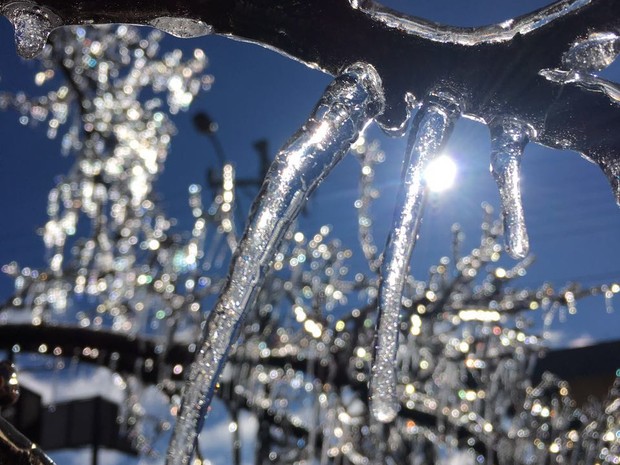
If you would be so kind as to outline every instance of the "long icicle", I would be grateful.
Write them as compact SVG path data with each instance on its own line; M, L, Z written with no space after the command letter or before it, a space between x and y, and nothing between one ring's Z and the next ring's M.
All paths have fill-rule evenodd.
M498 186L500 193L506 250L514 259L522 259L529 253L529 243L521 197L520 182L520 165L524 149L529 140L530 128L524 124L514 119L506 118L490 124L491 136L491 170Z
M397 199L397 204L390 233L384 253L379 298L379 313L370 386L371 411L376 420L387 423L395 418L399 410L399 405L396 393L396 378L395 369L402 293L411 255L416 242L426 197L426 183L424 179L424 173L429 163L440 152L452 130L459 112L458 105L450 95L436 94L430 96L416 115L408 142L402 182Z
M380 78L372 66L358 63L349 67L330 84L305 125L296 133L276 156L251 211L243 237L233 257L227 282L205 325L202 346L190 368L183 395L182 403L167 454L166 465L187 465L193 452L194 442L214 393L216 384L231 347L237 337L243 319L251 307L262 284L265 272L278 248L284 235L312 192L344 155L370 121L383 110L384 102Z

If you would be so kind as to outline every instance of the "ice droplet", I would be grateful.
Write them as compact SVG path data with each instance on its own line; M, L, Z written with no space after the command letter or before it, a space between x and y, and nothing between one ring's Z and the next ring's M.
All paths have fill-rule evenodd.
M407 149L401 186L398 195L396 208L391 230L385 250L379 294L379 316L375 341L375 349L370 386L371 412L378 421L386 423L392 421L398 413L399 405L396 393L396 377L395 368L402 294L411 255L416 242L425 203L427 189L424 174L428 165L441 150L452 130L459 112L458 105L453 97L443 94L430 96L415 117Z
M173 17L160 17L151 21L150 25L175 37L184 38L191 38L204 36L212 33L212 27L209 25L201 21L187 18Z
M529 241L525 222L520 189L520 168L521 158L525 147L529 140L529 128L524 124L514 119L507 118L495 121L490 125L491 135L491 170L498 186L500 192L506 249L511 256L516 259L524 258L528 254L529 248Z
M42 51L47 42L48 36L53 29L62 23L57 16L45 8L29 2L14 2L3 8L2 12L11 22L14 28L16 48L19 55L26 59L34 58Z
M344 155L366 126L383 108L384 102L380 78L372 66L363 64L354 64L330 84L307 122L285 145L277 155L254 202L243 237L234 255L227 282L205 326L202 346L190 368L181 407L167 454L167 465L187 465L194 449L194 442L214 393L216 383L245 316L262 284L265 273L285 234L312 192Z

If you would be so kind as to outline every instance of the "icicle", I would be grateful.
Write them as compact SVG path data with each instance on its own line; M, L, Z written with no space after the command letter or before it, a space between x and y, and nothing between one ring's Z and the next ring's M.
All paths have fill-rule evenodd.
M15 34L15 41L18 54L23 58L28 59L36 57L43 49L47 42L48 36L53 29L61 24L60 19L50 11L45 8L30 2L14 2L6 6L2 12L11 22L14 28Z
M520 189L520 167L521 159L525 146L529 140L529 127L513 119L503 119L491 125L492 150L491 155L491 169L500 192L506 249L511 256L516 259L523 258L529 253L529 241L525 222Z
M446 95L432 95L416 115L408 144L403 175L403 180L398 196L397 205L390 235L385 249L381 283L379 293L379 318L375 343L375 349L370 386L371 409L374 417L381 422L389 422L394 419L399 409L396 393L395 362L396 358L402 293L411 254L416 242L426 197L426 186L424 175L426 167L439 152L450 134L459 111L454 99Z
M310 118L277 155L252 208L244 235L233 257L228 280L205 326L203 346L191 366L184 391L182 404L167 455L167 465L185 465L189 463L195 439L212 398L219 375L245 315L252 304L264 278L264 274L289 226L301 210L307 198L320 182L341 159L362 130L383 107L383 98L380 78L370 65L356 64L349 68L329 86Z

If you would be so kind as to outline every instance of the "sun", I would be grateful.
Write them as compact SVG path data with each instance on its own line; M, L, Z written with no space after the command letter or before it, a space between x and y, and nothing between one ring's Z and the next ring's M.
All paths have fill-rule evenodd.
M433 192L442 192L452 187L456 178L457 170L457 166L453 159L446 155L441 155L429 163L429 164L424 173L424 179L429 190Z

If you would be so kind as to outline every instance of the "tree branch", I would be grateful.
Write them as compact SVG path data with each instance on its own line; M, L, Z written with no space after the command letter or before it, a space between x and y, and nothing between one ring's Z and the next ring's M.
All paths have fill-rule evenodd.
M601 82L593 86L554 82L542 76L540 71L562 68L562 56L576 40L586 37L591 31L610 32L620 29L620 3L614 0L561 1L545 9L500 25L477 28L455 28L430 24L420 19L396 14L370 2L359 8L353 8L348 0L137 0L129 3L106 0L44 0L42 4L59 17L64 24L123 23L150 24L158 18L182 18L186 24L201 21L206 30L238 39L257 43L334 75L357 61L370 63L377 69L383 80L387 101L386 112L376 119L385 127L396 131L402 128L407 112L405 97L408 92L420 100L438 87L447 87L463 95L466 115L488 123L498 116L508 116L520 119L535 130L533 140L548 146L577 151L597 162L611 178L618 176L620 144L620 102L602 88L616 89L613 83ZM0 0L1 9L13 0ZM176 27L176 33L183 33L177 22Z

